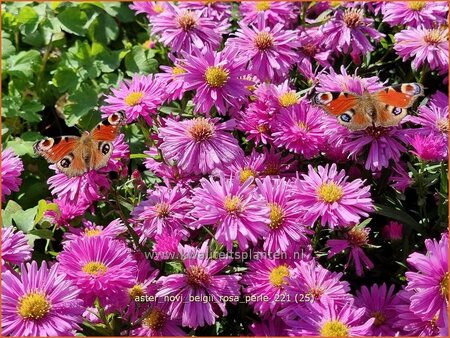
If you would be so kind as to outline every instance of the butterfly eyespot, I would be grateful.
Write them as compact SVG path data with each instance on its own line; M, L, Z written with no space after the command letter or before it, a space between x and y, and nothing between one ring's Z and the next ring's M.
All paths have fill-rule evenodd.
M348 114L344 114L340 115L340 118L342 121L347 123L351 121L351 116Z
M70 166L71 162L72 161L67 158L65 158L61 160L60 163L61 167L66 168L68 168Z
M328 93L319 93L315 95L313 100L315 104L325 104L329 103L332 99L332 95L331 95Z
M398 107L395 107L394 109L393 107L392 114L397 116L398 115L402 113L402 109Z
M112 125L116 125L120 123L120 121L122 121L124 117L122 113L114 113L108 117L108 122Z
M101 152L105 155L109 153L111 149L111 148L110 144L106 143L105 143L101 145Z

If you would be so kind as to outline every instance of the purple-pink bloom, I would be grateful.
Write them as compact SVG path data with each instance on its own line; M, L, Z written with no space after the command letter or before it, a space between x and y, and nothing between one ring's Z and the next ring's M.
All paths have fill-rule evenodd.
M261 20L263 20L271 27L279 23L283 24L286 27L293 25L297 17L295 10L295 4L291 2L273 1L244 1L240 3L239 10L242 17L242 22L247 25L251 24L255 24Z
M329 163L324 167L318 166L317 172L310 164L308 167L308 174L303 174L301 179L297 180L296 185L296 199L304 211L304 215L303 222L311 227L320 218L322 226L328 225L329 228L341 227L345 227L351 224L355 224L359 222L361 217L367 217L369 212L373 211L374 208L372 199L370 197L370 186L364 186L364 180L358 179L349 182L344 170L338 172L336 164L332 164L330 168Z
M170 312L167 305L163 306L159 304L151 307L144 315L140 326L130 331L130 336L147 337L177 336L186 336L187 334L180 328L181 322L180 318L170 319Z
M250 325L249 328L251 332L254 336L261 337L287 336L288 336L287 331L288 326L284 322L280 317L276 317L273 319L267 320L263 320L260 322L255 322Z
M165 81L166 91L167 96L166 101L168 103L174 100L180 100L183 96L186 91L186 84L184 81L183 74L187 72L181 66L183 61L179 60L175 60L175 65L171 67L167 66L159 66L165 73L157 73L155 76Z
M235 49L226 49L220 52L216 52L212 50L201 51L195 50L193 54L186 54L183 68L186 72L183 76L186 91L195 89L195 95L193 99L195 106L195 111L209 116L211 108L214 107L222 115L226 115L229 108L239 109L250 93L247 87L254 83L244 78L249 72L245 69L246 59L238 56L238 51Z
M231 16L232 4L228 2L216 1L182 1L178 3L178 7L180 8L198 11L203 10L205 13L205 17L210 18L219 23L222 21L226 21L227 23Z
M421 1L390 1L383 3L382 7L383 21L387 23L391 26L400 25L405 25L409 27L422 27L431 28L438 24L446 24L447 20L448 4L442 1L431 2Z
M231 120L221 123L219 118L208 118L198 117L191 120L178 121L171 119L165 119L166 127L159 127L159 135L163 141L160 146L160 148L166 160L175 161L178 167L190 174L204 174L211 173L213 169L218 168L219 169L227 165L237 157L243 154L236 139L228 131L232 129L235 125L235 121Z
M84 237L91 237L96 236L109 237L113 239L124 233L127 229L123 223L121 219L115 219L105 226L97 225L95 223L88 221L83 221L83 227L70 227L66 233L64 233L64 240L67 240L62 243L66 245L72 240Z
M179 256L178 247L180 243L182 238L182 234L178 232L164 232L160 235L155 235L155 241L153 245L152 251L154 255L153 254L153 259L158 261L171 260L177 259Z
M255 178L259 176L262 172L264 167L265 158L265 154L258 153L253 149L251 154L248 156L239 156L232 162L227 166L217 172L218 177L222 171L226 177L235 176L239 176L241 183L244 183L247 179L251 177Z
M11 336L75 336L75 330L79 330L82 319L83 308L82 301L79 297L79 291L63 274L59 273L58 266L54 264L50 269L44 260L39 269L35 260L34 262L21 265L21 275L16 275L9 271L2 274L2 335Z
M411 152L415 155L420 159L426 161L442 161L447 158L448 150L448 143L446 139L440 137L436 137L434 134L424 135L417 134L412 137L410 141L413 148Z
M211 178L208 180L204 178L200 180L200 187L195 188L192 200L194 207L192 211L192 216L198 220L192 226L198 227L210 225L215 229L215 237L218 242L226 246L227 250L231 250L235 240L242 250L246 250L249 246L249 242L255 245L257 241L268 233L269 229L269 209L266 204L253 185L253 179L250 178L242 184L238 175L227 179L221 174L218 181Z
M134 1L129 7L133 10L138 14L142 13L146 14L147 18L149 19L154 16L156 16L160 14L166 10L168 7L169 9L169 4L165 2L161 1Z
M403 238L403 224L395 221L391 221L383 227L382 231L382 235L386 240L397 241L402 240Z
M183 261L184 268L184 272L160 277L158 283L159 289L157 293L157 297L173 296L178 296L177 300L170 303L169 308L172 319L181 317L183 326L187 326L191 328L195 328L214 324L219 316L227 316L226 304L229 302L235 304L240 294L240 288L238 282L241 278L237 275L225 275L219 273L232 262L232 258L222 258L215 260L210 259L208 248L209 241L205 240L200 248L196 248L188 245L178 247Z
M13 192L19 191L19 187L22 182L21 174L24 169L24 167L20 157L16 156L12 149L5 149L1 148L1 192L2 202L5 202L5 197Z
M27 239L22 231L13 231L16 229L12 226L8 226L6 227L2 227L1 238L1 250L2 268L2 272L3 272L12 265L19 265L31 259L32 248L28 243Z

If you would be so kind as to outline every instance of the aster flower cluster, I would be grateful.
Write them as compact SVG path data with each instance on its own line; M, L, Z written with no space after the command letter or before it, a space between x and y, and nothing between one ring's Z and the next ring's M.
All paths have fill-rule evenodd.
M125 116L123 130L112 144L112 155L104 168L70 178L51 165L48 199L39 201L30 223L23 220L29 211L14 209L21 201L21 182L32 175L9 147L2 151L2 201L9 203L4 211L17 210L17 214L8 213L2 231L2 333L13 336L112 335L135 336L253 335L260 336L427 336L448 334L448 187L448 97L443 83L448 78L447 3L376 2L332 3L250 1L242 2L135 2L128 4L137 17L148 22L148 33L161 69L155 74L135 74L120 81L100 98L99 109L104 119L120 110ZM396 127L371 126L355 132L344 127L311 100L315 92L374 94L389 85L412 80L424 84L426 100L419 99Z

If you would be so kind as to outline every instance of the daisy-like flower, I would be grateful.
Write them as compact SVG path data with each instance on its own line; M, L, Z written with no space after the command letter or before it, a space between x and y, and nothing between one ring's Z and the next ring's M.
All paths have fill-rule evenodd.
M154 16L156 16L162 13L167 9L169 8L169 4L165 2L161 1L135 1L129 6L132 10L136 11L137 14L144 13L147 17L149 19Z
M236 37L228 40L225 48L236 49L239 55L246 59L249 63L247 68L262 81L274 81L279 82L285 79L289 70L297 57L297 53L293 50L300 46L297 33L292 30L286 30L281 23L277 24L272 28L260 21L257 25L249 27L244 23L240 23L240 28L234 33Z
M180 8L197 11L204 11L206 17L210 18L217 22L220 22L224 20L229 20L231 16L231 11L232 7L231 3L218 1L183 1L178 3L178 7Z
M285 308L278 313L285 321L296 319L299 315L298 310L301 306L306 312L305 305L306 301L299 303L299 295L308 296L309 302L314 302L323 303L327 298L342 305L352 300L352 296L349 293L350 289L349 284L345 281L341 280L343 275L342 273L338 273L332 272L324 268L314 260L306 261L296 262L295 265L286 281L285 289L288 296L289 302L285 304Z
M389 223L384 226L382 230L382 234L383 238L384 238L391 241L398 241L402 239L403 239L403 224L395 221L390 221Z
M371 318L364 322L363 318L366 308L358 308L354 306L352 299L343 304L337 303L330 299L324 299L323 302L314 302L308 305L309 311L301 311L301 317L296 321L289 321L288 323L292 328L288 330L289 334L295 336L311 336L334 337L363 336L370 336L372 331L371 329L375 319Z
M309 159L318 155L325 142L324 133L322 127L322 114L320 108L313 106L303 98L299 103L288 108L283 109L277 114L272 122L271 130L275 145L280 148L284 148L295 153L302 154L305 158Z
M247 61L244 57L238 57L238 51L235 49L226 49L220 52L216 52L212 50L201 52L197 50L191 55L185 55L185 63L182 68L187 72L183 75L185 83L185 90L197 90L193 99L196 112L202 112L208 116L213 105L221 115L225 115L229 108L239 109L246 98L250 93L248 86L252 85L252 81L246 79L245 76L249 72L244 68Z
M279 23L283 24L286 28L290 26L296 21L297 15L294 9L294 4L290 2L272 1L245 1L240 3L239 10L242 16L242 22L247 25L251 24L255 24L261 20L264 20L268 25L272 27Z
M24 169L23 163L19 157L10 149L4 149L0 148L1 150L1 192L2 202L5 202L5 197L9 195L13 192L19 191L19 187L23 180L20 178L21 174Z
M223 34L227 33L228 29L230 25L225 21L218 23L211 18L207 17L205 11L192 11L180 8L173 4L169 4L167 9L159 15L150 18L151 29L152 33L160 36L160 42L169 47L175 52L185 52L189 54L196 48L201 49L206 48L212 50L216 50L219 46L221 42Z
M406 164L401 162L397 162L393 167L393 172L389 178L391 186L401 192L405 192L406 188L410 187L413 183L413 181L408 172L406 168Z
M255 91L256 101L268 105L267 110L270 115L277 115L281 109L291 107L297 105L300 101L295 90L289 85L289 81L287 80L282 83L278 85L276 85L269 83L263 83L258 86Z
M411 152L415 155L420 159L426 161L442 161L446 159L448 151L448 146L447 141L443 138L436 137L435 135L423 135L417 134L412 137L411 142L413 149Z
M420 27L418 28L409 28L401 31L395 35L395 40L394 49L403 60L404 61L413 58L412 65L415 69L417 69L425 64L429 66L431 70L448 71L449 54L448 49L448 28L442 27L429 29Z
M158 261L165 260L173 260L179 257L178 247L180 243L182 238L182 234L178 232L164 232L160 235L156 235L152 250L154 254L153 259Z
M265 159L265 155L257 152L253 149L251 154L248 156L240 156L238 157L226 167L222 170L226 177L234 176L238 175L242 184L250 177L255 178L259 176L263 169Z
M425 244L427 251L425 255L417 252L413 253L408 257L407 261L416 271L405 272L408 283L405 290L412 292L410 310L426 320L431 320L436 317L438 325L442 325L444 316L447 316L448 310L448 297L449 293L448 288L449 283L448 260L448 235L444 233L439 241L429 239L425 240Z
M264 320L261 322L255 322L249 326L249 328L253 335L258 337L262 337L287 336L287 329L288 327L280 317L276 317L273 319L268 320Z
M372 262L363 251L363 248L368 245L369 239L370 228L362 228L358 226L354 226L347 231L344 235L345 239L333 239L327 240L327 246L329 247L328 258L330 258L349 249L349 258L345 267L347 267L351 264L354 264L357 276L363 276L363 267L369 270L373 268L374 266Z
M131 214L135 220L141 224L141 230L142 234L140 240L142 242L157 235L162 234L164 230L169 233L178 232L182 232L186 236L187 232L184 228L188 220L186 215L192 208L187 197L188 190L176 185L173 189L162 186L160 186L149 192L148 198L135 207Z
M106 226L101 226L89 221L84 221L83 223L84 227L80 228L70 227L68 232L64 233L64 239L67 240L64 244L68 244L72 240L79 239L77 238L84 237L103 236L112 238L116 238L127 230L123 222L119 219L115 219Z
M274 259L265 258L252 261L247 264L248 269L242 278L241 283L246 286L244 292L245 297L248 298L248 302L254 309L257 314L261 316L270 315L274 317L280 308L284 305L285 287L287 284L286 278L290 276L290 271L292 268L292 262L280 259Z
M132 287L134 278L137 271L136 262L131 254L131 250L122 242L109 237L97 236L91 237L84 237L70 241L64 249L57 257L60 264L58 269L67 275L66 279L72 281L81 291L81 295L87 306L92 306L97 296L102 306L119 302L122 294L122 289Z
M423 26L427 28L431 28L436 24L445 24L447 21L448 4L444 2L408 1L397 1L384 3L382 7L383 21L392 26L399 25L405 25L411 27L416 27Z
M248 242L256 244L259 239L267 234L269 229L269 209L263 199L256 192L256 188L252 185L253 179L249 178L245 183L241 184L239 176L235 176L227 179L221 174L219 180L215 181L212 177L208 180L204 178L200 181L201 186L194 189L194 194L192 201L194 208L191 215L198 220L192 225L199 227L202 226L211 225L216 229L215 237L219 243L224 244L228 251L232 249L235 240L241 249L246 250L249 246Z
M280 179L267 177L263 180L257 179L257 184L259 192L267 203L270 210L269 216L270 224L269 222L270 231L264 239L263 249L267 252L275 253L276 252L291 252L298 243L304 245L309 243L309 239L305 235L310 232L301 222L303 214L303 210L298 207L298 203L289 186L284 178Z
M307 225L312 226L316 220L320 219L323 226L327 225L331 228L358 223L361 217L367 217L369 212L373 211L374 207L370 194L370 186L364 186L364 181L357 179L349 182L344 170L338 171L335 163L330 166L327 164L325 167L319 166L317 172L309 165L307 175L303 174L303 179L298 180L296 184L296 199L305 211L303 220Z
M180 253L182 257L185 270L183 274L174 274L167 276L160 277L158 285L159 290L156 295L157 297L174 296L178 296L179 301L170 302L169 309L172 319L182 317L182 326L187 326L194 329L201 326L214 324L218 316L227 316L226 303L228 302L235 303L235 300L239 298L240 292L240 288L238 282L241 278L236 275L220 275L219 273L232 262L232 258L223 258L216 260L209 259L208 252L208 246L209 242L207 239L200 248L196 248L186 245L184 247L180 246Z
M77 217L84 215L84 214L90 206L91 202L81 197L74 201L70 200L66 195L64 198L56 198L51 202L57 205L57 210L47 210L44 215L44 218L50 222L51 224L55 224L59 226L69 226L71 221Z
M355 304L357 307L366 308L366 312L362 319L363 321L373 317L375 320L373 324L373 336L395 336L398 331L393 329L393 325L396 323L397 317L397 310L396 306L400 301L398 296L394 294L394 285L389 286L389 290L384 282L381 286L374 284L370 289L365 286L362 286L361 290L356 292Z
M291 154L284 156L282 152L276 152L275 148L271 147L270 149L264 148L263 150L265 157L264 168L261 175L282 176L294 176L293 171L295 171L297 167L298 163L294 158L295 157Z
M186 336L187 334L179 327L181 324L181 319L177 318L173 319L170 318L170 313L167 305L158 304L153 306L146 312L142 318L141 325L130 332L132 336L144 337L148 337L175 336Z
M243 111L241 111L238 118L237 129L241 130L245 132L248 140L253 140L257 144L267 144L272 141L270 127L270 122L272 119L270 108L269 108L266 103L258 101L250 103L248 107Z
M127 123L131 123L137 120L140 115L151 125L151 115L156 114L157 110L164 101L166 96L165 83L160 78L156 78L152 75L141 75L135 74L131 80L124 80L120 82L117 89L113 88L111 90L112 94L106 96L103 104L100 109L103 113L102 117L106 117L118 111L123 111L126 117Z
M75 330L80 329L79 325L82 321L83 308L78 289L59 272L56 264L49 269L44 260L40 268L34 260L31 264L22 264L20 277L8 271L2 274L2 334L8 336L73 336Z
M364 9L352 7L344 10L338 9L335 13L333 18L323 26L322 31L324 38L323 43L335 51L346 54L350 53L353 59L357 61L360 56L365 54L374 50L373 46L370 42L368 38L371 38L375 41L380 40L384 35L372 27L373 21L374 20L364 16Z
M302 68L307 67L312 68L313 61L317 62L320 66L327 68L331 66L329 60L331 52L330 48L326 48L326 46L322 43L325 37L319 28L307 28L302 31L299 36L299 44L300 42L299 54L300 60L296 62L298 62L298 70L302 73Z
M182 61L180 60L175 61L175 65L171 67L167 66L159 66L165 73L157 73L155 78L160 78L166 81L166 85L167 99L166 99L168 103L174 100L181 100L186 90L186 85L183 78L183 74L187 72L181 67Z
M27 239L22 231L14 231L15 229L14 226L2 227L1 240L1 248L2 270L3 273L7 268L6 263L13 265L19 265L31 259L31 255L32 249L28 243Z
M159 128L159 135L163 141L160 146L165 159L176 161L178 167L190 174L204 174L211 173L213 169L218 168L219 169L228 164L238 156L242 156L242 151L239 146L237 141L227 130L232 130L235 125L235 121L231 120L221 123L219 118L208 118L198 117L191 120L178 121L171 119L164 120L167 126Z

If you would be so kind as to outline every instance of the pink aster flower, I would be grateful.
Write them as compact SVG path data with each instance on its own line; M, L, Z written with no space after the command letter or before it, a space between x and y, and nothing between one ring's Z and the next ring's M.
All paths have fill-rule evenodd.
M147 18L149 19L154 16L156 16L160 14L165 10L169 8L169 4L165 2L161 1L134 1L129 7L133 10L138 14L142 13L146 14Z
M258 260L250 261L247 265L247 271L243 276L241 282L245 287L243 291L244 295L248 300L249 304L259 316L268 316L275 317L276 313L285 305L285 287L287 284L286 278L290 276L290 272L292 268L292 262L280 259L274 259L264 258Z
M2 268L2 272L3 272L12 265L19 265L31 259L32 248L28 243L27 239L22 231L13 231L16 229L12 226L8 226L6 227L2 227L1 240L1 248ZM8 266L5 266L7 262Z
M102 117L106 117L118 111L123 111L127 119L127 123L131 123L137 120L140 115L151 125L151 116L157 113L157 110L164 101L166 96L166 91L164 83L160 78L156 78L152 75L141 75L135 74L131 80L124 80L120 82L117 89L113 88L111 90L112 94L106 96L105 101L100 109L103 113Z
M186 91L186 84L184 81L183 74L187 72L181 67L183 61L179 60L175 60L175 65L171 67L167 66L159 66L165 73L157 73L155 76L162 79L166 82L167 102L168 103L174 100L180 100L183 96Z
M152 33L160 36L160 42L169 47L175 52L185 52L190 54L194 49L201 49L206 48L212 50L216 50L219 46L222 40L222 35L226 33L230 25L224 21L218 25L213 19L206 16L205 10L197 11L192 11L180 8L173 4L169 4L167 9L159 15L150 18L151 29Z
M322 303L327 299L332 300L336 303L343 305L351 301L353 297L349 294L350 288L348 282L342 280L343 273L338 273L332 272L324 268L314 260L297 262L286 280L286 293L289 300L285 305L284 309L278 313L285 321L298 320L300 309L307 312L306 303L314 303L312 302ZM300 303L300 297L304 297Z
M391 186L401 192L405 192L406 188L410 187L413 183L413 181L409 174L408 170L407 172L406 164L401 162L397 162L393 167L393 172L389 178Z
M417 27L422 26L427 28L431 28L436 24L445 24L447 21L448 4L445 2L405 1L396 1L392 2L385 2L382 7L383 21L392 26L399 25L405 25L411 27Z
M211 108L214 106L221 115L225 115L228 109L232 108L239 109L246 98L251 93L247 87L253 83L243 77L249 73L245 69L246 59L242 57L238 57L238 51L235 49L226 49L220 52L209 50L202 52L195 50L193 54L189 55L185 55L185 63L183 67L186 72L183 76L186 84L185 90L196 90L193 100L195 107L195 111L203 113L209 116Z
M369 239L370 227L362 228L358 226L354 226L347 231L344 235L344 239L333 239L327 240L327 246L329 247L328 258L330 258L349 249L349 258L346 264L346 269L350 264L354 264L357 276L363 276L363 267L369 270L373 268L374 266L371 260L366 255L362 249L368 245Z
M109 237L113 239L117 237L128 230L120 219L115 219L105 226L97 225L95 223L88 221L83 221L83 227L70 227L68 232L64 233L64 239L67 241L63 243L66 245L72 240L84 237L91 237L96 236Z
M274 176L294 176L293 172L297 170L298 162L294 160L294 156L291 154L284 155L282 152L277 152L274 147L269 148L271 149L263 148L263 152L265 156L264 168L262 172L263 176L269 175Z
M327 68L331 66L329 61L331 52L331 49L326 47L323 43L325 37L322 31L318 28L307 28L302 31L299 36L299 44L300 42L299 54L300 60L298 60L298 68L301 73L303 67L307 67L312 68L313 61L317 62L320 66Z
M212 19L217 22L220 22L224 20L229 20L231 17L232 4L227 2L215 1L183 1L178 3L178 7L181 8L190 10L199 11L204 10L205 16Z
M171 319L170 317L170 313L168 310L168 306L162 306L159 304L153 306L145 313L141 319L142 320L140 326L130 331L131 336L146 337L179 336L187 336L186 332L182 330L179 326L181 325L181 321L179 318Z
M165 119L166 126L159 128L159 135L163 141L160 146L165 159L176 161L178 167L188 173L197 174L204 174L211 173L213 169L222 167L228 164L238 156L242 156L242 151L239 146L237 140L227 131L232 129L235 125L235 120L229 120L220 124L218 118L211 119L209 118L198 117L191 120L176 121L172 119Z
M239 55L244 58L249 62L247 68L262 81L273 81L280 82L284 80L297 57L297 53L293 50L300 46L297 33L292 30L285 30L283 24L279 23L272 27L266 25L261 21L256 25L249 27L244 23L240 23L240 28L234 33L236 37L228 39L225 48L236 49Z
M288 326L284 322L281 318L275 317L274 319L268 320L264 320L261 322L256 322L252 323L249 327L250 330L254 336L261 337L288 336L287 331Z
M154 254L153 259L158 261L179 259L178 247L180 243L183 236L178 232L164 232L160 235L155 235L155 241L153 245L152 251Z
M431 134L425 135L416 134L412 137L411 142L413 149L411 152L415 155L420 159L426 161L444 161L447 157L448 149L448 145L447 140L444 139Z
M393 329L393 325L396 323L397 317L397 308L396 306L400 301L398 296L394 294L394 285L390 285L389 290L384 282L381 286L373 284L370 289L364 286L358 291L356 293L355 306L362 308L366 308L366 312L362 319L363 321L372 318L376 319L373 323L373 336L395 336L398 331Z
M148 198L135 207L131 214L135 220L141 224L141 230L142 234L140 240L142 242L157 235L162 234L164 230L169 233L180 232L185 236L188 234L185 228L185 226L189 221L186 215L192 208L187 196L188 190L176 185L173 189L162 186L158 186L149 192Z
M420 27L418 28L409 28L401 31L395 35L395 40L394 49L405 62L408 59L413 58L412 64L413 68L417 69L425 64L429 66L431 70L448 71L449 54L448 49L448 28L441 27L429 29Z
M349 336L370 336L372 331L372 326L375 320L374 318L366 320L363 319L365 308L359 308L355 307L352 300L348 301L344 304L340 303L336 303L330 299L324 299L324 302L315 302L308 304L309 312L302 311L302 316L296 321L289 321L288 323L292 328L288 330L289 334L295 336L319 336L326 337Z
M176 301L170 303L169 308L172 319L182 317L182 326L187 326L194 329L201 326L214 324L219 316L227 316L226 304L229 302L234 303L236 299L239 299L240 289L238 282L240 277L236 275L229 275L219 274L223 269L231 263L232 258L224 258L216 260L209 259L208 252L208 247L209 241L206 239L200 248L196 248L186 245L180 247L180 253L183 258L183 264L185 269L183 273L160 277L158 285L159 289L157 293L157 297L173 296L178 295L180 300Z
M47 210L44 215L44 218L48 220L51 224L55 224L59 226L69 226L71 221L77 217L84 215L91 205L91 201L86 200L85 198L81 197L75 200L71 200L66 196L62 198L58 198L54 199L52 203L55 203L57 206L57 210Z
M369 212L373 211L374 207L370 194L370 186L364 186L364 181L357 179L349 182L344 170L338 171L335 163L330 166L327 164L325 167L319 166L317 173L310 164L307 175L303 174L303 179L298 180L296 184L296 199L305 211L303 221L308 225L312 226L316 220L320 219L322 225L327 225L331 228L343 226L354 223L358 223L361 217L367 217Z
M270 221L269 225L270 229L268 234L264 239L263 249L267 252L273 253L278 252L292 252L296 244L300 244L305 245L309 243L309 239L305 235L311 232L302 224L302 219L304 212L298 206L298 202L288 184L284 178L279 179L267 177L263 180L257 179L256 181L259 192L263 197L269 207L270 212L268 217Z
M408 257L407 261L416 271L405 272L408 283L406 290L412 292L410 310L427 321L436 318L438 325L443 325L443 317L448 315L448 284L449 280L448 263L448 236L445 232L439 241L429 239L425 240L425 244L427 251L425 255L417 252L413 253Z
M20 178L21 174L24 169L23 164L20 158L16 156L13 150L9 149L3 150L1 147L1 188L2 202L5 202L5 197L13 192L19 191L19 187L23 180Z
M403 239L403 224L395 221L391 221L383 227L382 231L382 235L385 239L393 241L398 241Z
M269 211L267 205L257 193L256 188L252 185L253 179L249 178L245 183L241 184L239 176L232 177L227 180L222 174L217 182L212 178L208 180L204 178L200 181L201 186L194 189L194 194L192 201L194 208L191 215L198 220L192 225L197 227L211 225L215 228L215 237L219 243L226 245L227 250L231 250L233 246L233 242L236 241L241 249L245 250L249 247L248 241L255 245L260 238L268 233L268 225L270 221L268 217Z
M282 110L277 114L272 122L271 130L275 145L280 148L285 148L290 151L298 154L302 154L305 158L310 159L318 155L325 141L324 134L322 127L322 114L320 108L311 105L310 103L303 99L297 104Z
M244 183L249 177L257 178L263 170L264 167L265 155L257 152L253 149L251 154L248 156L239 156L232 162L222 170L218 171L218 177L222 171L226 177L235 176L239 176L241 183Z
M375 41L379 41L384 35L372 27L374 20L364 16L364 9L354 7L343 10L339 9L335 11L334 17L323 26L322 31L324 38L323 43L335 51L346 54L350 53L353 59L359 63L359 57L375 49L369 40L369 37Z
M297 105L300 101L295 89L290 85L288 79L279 85L275 85L270 83L263 83L259 85L256 89L254 93L256 97L256 102L260 103L264 103L267 107L267 113L272 116L276 116L282 108L288 108Z
M241 130L246 133L247 138L249 141L252 140L257 144L269 144L272 140L270 128L270 121L272 120L271 113L268 108L267 104L257 101L249 104L249 105L245 110L241 112L238 118L237 129Z
M297 15L294 10L295 6L292 2L270 1L244 1L240 3L239 10L242 16L242 22L247 25L251 24L255 24L262 19L270 26L272 27L279 23L283 24L285 27L289 27L295 22Z
M66 279L71 281L80 289L85 305L92 306L97 296L102 306L116 303L120 300L122 289L132 287L134 278L137 271L136 262L131 253L131 251L123 242L106 237L100 236L95 236L91 237L83 237L69 242L62 252L57 257L59 264L59 270L67 275Z
M8 336L74 336L75 330L79 330L82 319L83 308L78 289L59 272L56 264L49 269L44 260L40 268L34 260L31 264L22 264L20 277L8 271L2 274L2 334Z

